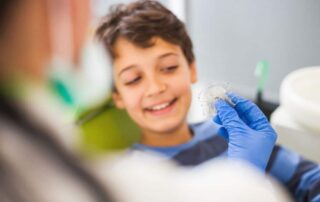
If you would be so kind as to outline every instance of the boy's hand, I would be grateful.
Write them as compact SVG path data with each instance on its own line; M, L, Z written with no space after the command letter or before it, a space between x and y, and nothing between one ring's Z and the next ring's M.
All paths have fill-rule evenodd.
M215 104L217 111L217 116L212 120L222 126L220 134L228 140L228 149L227 153L229 158L239 159L244 160L253 164L264 171L267 164L273 148L275 144L277 136L275 132L269 123L266 117L256 105L250 101L240 97L232 93L228 93L229 97L235 105L233 109L225 100L218 100Z

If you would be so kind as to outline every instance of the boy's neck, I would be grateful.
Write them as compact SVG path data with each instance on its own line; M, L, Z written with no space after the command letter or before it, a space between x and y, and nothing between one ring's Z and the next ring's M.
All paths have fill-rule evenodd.
M185 143L192 139L192 132L189 128L187 123L185 123L179 128L175 130L164 133L157 133L150 131L144 131L140 142L145 145L159 147L167 147L174 146Z

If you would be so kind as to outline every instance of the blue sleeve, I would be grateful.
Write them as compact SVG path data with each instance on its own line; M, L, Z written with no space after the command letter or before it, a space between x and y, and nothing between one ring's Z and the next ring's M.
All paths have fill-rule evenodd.
M301 201L320 202L320 166L314 163L303 158L297 154L291 151L279 146L275 146L271 156L267 167L267 171L274 177L283 184L292 195L295 201Z

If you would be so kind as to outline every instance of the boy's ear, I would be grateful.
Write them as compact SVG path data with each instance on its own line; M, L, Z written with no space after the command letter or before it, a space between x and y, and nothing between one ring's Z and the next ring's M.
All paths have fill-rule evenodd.
M196 83L197 81L197 70L196 65L194 60L189 66L190 66L190 75L191 79L190 77L192 83Z
M126 108L125 107L122 99L120 94L117 92L112 92L112 98L117 108L122 109Z

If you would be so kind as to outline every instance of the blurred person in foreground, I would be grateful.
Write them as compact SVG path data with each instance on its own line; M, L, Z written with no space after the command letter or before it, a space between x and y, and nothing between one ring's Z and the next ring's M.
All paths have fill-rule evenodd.
M50 86L49 67L53 59L59 58L67 63L77 71L81 49L86 37L89 14L88 1L68 0L0 0L0 7L0 145L0 202L45 202L52 201L56 202L123 201L133 202L168 201L182 202L193 201L256 201L256 196L263 196L266 201L286 201L287 197L277 190L273 190L261 175L242 166L227 166L223 163L193 170L182 169L168 162L159 162L157 158L152 156L136 159L131 158L111 160L101 166L93 166L86 164L75 157L73 146L75 140L74 131L65 127L66 111L58 97L64 97L63 101L68 103L72 101L63 85L59 85L58 91L54 91ZM141 162L147 164L141 168ZM258 195L253 197L252 192ZM244 184L243 177L247 179ZM234 168L240 172L234 172Z
M0 202L19 202L30 201L34 202L61 201L75 202L100 201L112 201L109 193L106 189L73 154L73 145L76 139L72 127L68 128L64 125L70 118L65 112L66 106L62 104L58 91L54 92L49 81L49 67L54 57L58 57L70 65L76 71L76 67L79 60L83 44L86 38L89 19L89 0L0 0L0 7L0 150Z

